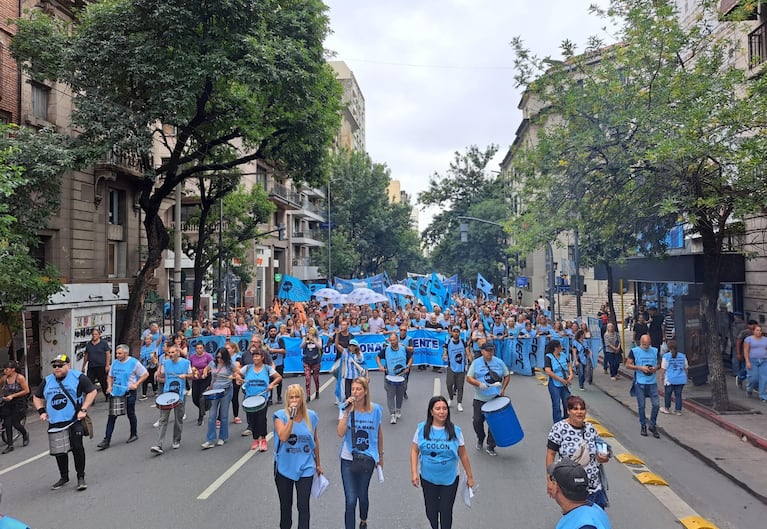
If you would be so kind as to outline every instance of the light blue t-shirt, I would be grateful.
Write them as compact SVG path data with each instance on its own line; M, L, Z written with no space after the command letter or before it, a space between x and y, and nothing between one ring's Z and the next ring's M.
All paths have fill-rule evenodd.
M455 438L450 440L444 427L437 427L431 425L429 439L425 439L424 434L425 421L418 425L413 441L418 447L419 452L420 474L423 479L438 485L452 485L457 477L459 458L458 454L459 446L464 446L464 440L460 426L455 425Z
M316 464L314 456L315 443L314 436L318 423L318 415L312 410L308 410L309 419L311 423L311 431L305 421L293 422L292 433L286 441L282 441L277 438L275 429L275 461L278 472L289 479L296 481L302 477L312 477L316 471ZM279 419L287 425L288 416L283 408L274 412L273 420Z
M175 362L172 360L164 360L163 364L166 380L164 386L164 392L173 392L179 395L181 402L185 401L185 380L181 379L179 375L187 374L191 373L191 364L188 359L182 358L178 358Z

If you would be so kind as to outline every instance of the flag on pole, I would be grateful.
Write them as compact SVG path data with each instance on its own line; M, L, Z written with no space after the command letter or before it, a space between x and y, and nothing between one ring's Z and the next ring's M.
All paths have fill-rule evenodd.
M485 279L479 272L477 275L476 288L488 294L492 293L493 286L490 282Z
M286 299L290 301L310 301L312 293L310 289L298 278L288 275L284 275L280 283L280 287L276 296L280 299Z

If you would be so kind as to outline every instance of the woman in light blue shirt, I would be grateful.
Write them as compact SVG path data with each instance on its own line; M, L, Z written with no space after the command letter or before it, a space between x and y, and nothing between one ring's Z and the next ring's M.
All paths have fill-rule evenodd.
M323 470L320 461L320 451L317 431L318 415L306 407L306 394L300 384L291 384L286 391L284 409L276 411L273 416L275 439L275 481L280 503L280 529L288 529L292 528L292 511L293 489L296 489L296 504L298 512L298 529L309 529L310 516L309 503L313 479L315 474L322 474Z
M452 529L452 513L459 482L458 475L459 470L458 463L462 464L467 477L467 486L474 487L473 475L461 428L451 422L448 403L444 396L435 396L429 401L426 421L419 424L413 438L410 457L411 479L413 486L422 488L424 498L426 515L432 529Z

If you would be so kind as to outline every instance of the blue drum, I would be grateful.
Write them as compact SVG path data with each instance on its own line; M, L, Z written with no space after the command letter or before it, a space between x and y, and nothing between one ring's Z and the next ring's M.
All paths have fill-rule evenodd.
M482 405L481 410L488 424L489 429L492 433L497 446L502 447L506 447L514 445L523 439L524 433L509 398L504 396L500 396Z

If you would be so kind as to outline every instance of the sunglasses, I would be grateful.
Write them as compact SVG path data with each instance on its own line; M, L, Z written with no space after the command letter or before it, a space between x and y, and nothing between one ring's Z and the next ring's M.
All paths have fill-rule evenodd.
M53 368L61 368L66 364L60 363L53 363L55 364L51 364Z

